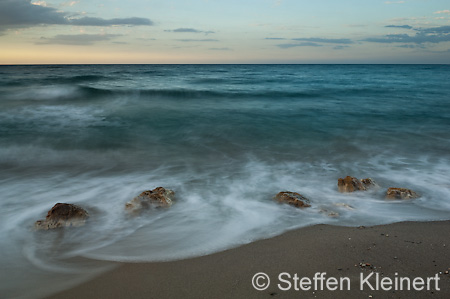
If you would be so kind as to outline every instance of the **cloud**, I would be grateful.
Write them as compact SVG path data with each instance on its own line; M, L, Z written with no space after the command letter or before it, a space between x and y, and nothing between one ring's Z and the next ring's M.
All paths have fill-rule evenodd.
M355 43L352 40L344 38L320 38L314 37L312 38L294 38L289 40L293 41L295 42L290 43L278 44L277 46L280 48L285 49L295 47L320 47L324 45L322 44L329 44L346 45ZM267 40L287 40L284 38L264 38Z
M24 26L26 27L43 24L68 24L68 20L66 18L66 14L62 12L58 12L55 8L45 6L43 3L32 4L29 0L2 0L0 3L0 27L13 26Z
M48 6L46 2L44 1L34 1L36 2L31 2L31 4L41 6L47 7Z
M39 41L35 43L38 45L56 44L61 45L78 45L82 46L91 45L98 42L104 41L108 41L114 38L121 36L122 35L110 34L103 34L99 35L93 34L80 34L76 35L57 35L51 38L41 37Z
M323 43L342 44L352 44L354 43L352 40L343 38L336 39L322 38L295 38L291 40L300 41L301 41L317 43Z
M412 28L411 26L407 25L398 26L394 25L388 25L387 27L393 27L410 29L414 29L417 33L415 35L403 34L391 34L379 37L372 37L364 39L363 41L379 43L393 44L394 43L402 43L405 44L396 47L409 48L424 48L424 44L429 43L433 43L450 42L450 26L443 26L427 28Z
M437 11L433 13L435 14L450 14L450 10L443 10L441 11Z
M190 28L176 28L178 29L170 30L172 32L184 32L182 33L186 32L197 33L201 33L202 31L196 29Z
M420 30L425 33L432 33L445 34L449 34L450 32L450 26L439 26L441 27L436 27L424 29Z
M393 28L410 29L415 31L415 34L391 34L375 37L368 37L360 41L376 43L395 44L403 44L398 47L407 48L424 48L427 43L435 44L445 42L450 42L450 26L445 26L426 28L414 28L409 25L387 25L386 28ZM301 47L306 46L315 47L324 46L328 44L335 45L332 49L337 50L344 49L355 43L353 40L345 38L326 38L313 37L309 38L294 38L289 40L296 42L278 44L278 48L286 49L294 47ZM267 40L284 40L281 38L264 38Z
M349 46L345 45L336 45L338 46L334 46L333 49L336 50L341 50L347 48L349 48Z
M412 49L417 48L423 48L421 49L426 48L422 45L406 44L402 45L399 45L395 47L402 48Z
M398 28L407 29L411 29L414 27L407 25L388 25L384 27L389 28Z
M212 31L207 31L199 30L192 28L176 28L178 29L170 30L163 30L166 32L183 33L204 33L206 35L210 34L214 34L216 32Z
M154 24L151 20L144 18L136 18L138 17L126 18L103 19L94 17L82 17L84 18L71 19L69 20L70 24L80 26L102 26L123 25L146 26L150 26Z
M388 21L393 22L409 22L413 21L417 23L418 22L420 21L425 22L427 21L428 17L422 16L424 17L405 17L393 18Z
M403 4L406 2L404 1L386 1L385 4Z
M79 3L81 1L67 1L69 2L65 2L60 5L62 6L73 6Z
M282 44L276 45L279 47L283 49L295 47L319 47L323 46L317 43L309 42L304 42L302 43L292 43Z
M417 29L418 32L414 35L402 34L394 34L386 35L382 37L377 37L367 38L362 41L381 43L399 43L414 44L433 43L437 43L446 42L450 41L450 26L442 26L438 27L423 29Z
M177 39L177 41L186 42L217 42L220 40L214 39Z
M70 14L49 6L43 1L34 2L34 4L29 0L0 0L0 31L1 31L11 28L18 28L31 27L41 25L68 25L91 26L131 25L144 25L149 26L154 24L151 20L144 18L124 18L106 19L90 17L74 18Z

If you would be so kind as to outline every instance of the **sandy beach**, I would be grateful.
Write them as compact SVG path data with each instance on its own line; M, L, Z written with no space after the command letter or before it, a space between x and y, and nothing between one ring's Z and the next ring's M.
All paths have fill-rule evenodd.
M259 241L236 248L206 256L184 260L169 262L122 264L115 269L76 287L56 294L49 298L229 298L450 298L450 276L446 271L450 270L450 220L439 222L406 222L370 227L343 227L320 225L294 230L273 238ZM395 278L408 277L411 282L418 277L424 278L423 291L414 290L414 284L410 284L411 290L395 290ZM270 279L270 284L265 290L257 291L252 285L252 278L259 272L265 272ZM324 279L336 278L339 282L336 291L327 290L327 279L321 290L319 281L315 288L314 277L324 272ZM390 290L383 290L379 284L376 291L376 275L379 280L385 278L384 288L388 289L391 280ZM303 285L293 279L295 274L300 278L304 278ZM341 278L347 278L351 285L340 284ZM255 282L262 286L265 282L262 278ZM308 287L307 278L311 282L309 290L301 290ZM418 279L415 287L419 288L421 279ZM328 280L328 287L333 288L332 281ZM431 279L428 286L426 282L428 277ZM402 282L406 289L407 280ZM280 279L280 273L284 273Z

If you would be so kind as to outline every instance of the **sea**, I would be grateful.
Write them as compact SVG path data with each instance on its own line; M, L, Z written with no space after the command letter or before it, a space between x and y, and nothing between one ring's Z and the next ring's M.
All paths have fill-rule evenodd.
M375 225L406 221L450 220L450 65L52 65L6 66L0 66L0 298L40 298L83 281L122 262L171 261L210 254L281 234L286 231L317 224L348 226ZM34 221L45 218L47 211L58 202L76 204L86 209L91 216L84 227L44 231L34 231ZM167 209L154 209L132 217L125 210L125 204L143 191L160 186L173 190L176 194L173 206ZM379 186L364 192L338 193L337 180L347 176L374 179ZM298 192L311 200L311 208L300 209L276 202L273 198L280 191ZM409 200L385 200L385 194L388 187L409 188L420 194L420 198Z

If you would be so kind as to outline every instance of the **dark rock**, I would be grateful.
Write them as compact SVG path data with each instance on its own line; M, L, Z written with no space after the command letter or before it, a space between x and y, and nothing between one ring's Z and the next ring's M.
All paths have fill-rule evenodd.
M369 178L364 179L360 180L354 177L353 177L348 176L343 179L341 178L338 179L338 188L340 192L345 193L357 191L364 191L370 188L378 186L373 179Z
M86 220L89 215L87 211L80 207L73 204L57 203L48 212L45 220L40 220L35 223L35 228L45 230L63 227L69 227L71 226L76 227L84 225Z
M284 191L285 192L280 192L276 195L275 199L282 203L286 203L294 206L299 208L303 208L310 207L310 200L302 195L298 193L294 192Z
M148 209L152 207L168 207L172 205L174 196L174 191L160 187L159 187L152 190L148 190L143 192L138 196L132 199L130 202L126 203L126 209L132 211L140 211L144 209Z
M367 189L375 187L379 187L378 186L375 181L371 178L364 178L366 179L361 179L361 181L365 188Z
M419 196L417 193L409 189L403 188L389 188L386 193L386 198L389 199L409 199L418 198Z
M366 190L366 188L362 182L358 179L354 177L346 176L344 179L340 178L338 180L338 188L340 192L344 193L348 192L352 192L362 190Z

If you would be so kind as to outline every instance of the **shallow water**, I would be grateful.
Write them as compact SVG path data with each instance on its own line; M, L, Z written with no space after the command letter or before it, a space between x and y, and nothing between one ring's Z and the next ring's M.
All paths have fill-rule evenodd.
M450 97L450 66L358 65L126 65L87 66L0 66L0 263L1 267L0 293L10 297L39 297L46 294L36 292L41 284L57 285L61 288L109 267L113 261L150 261L179 259L207 254L279 234L290 229L321 223L352 226L381 224L407 220L450 220ZM92 214L87 225L81 228L61 231L35 232L32 226L57 202L70 202L84 207ZM176 191L176 203L170 209L153 211L132 219L124 212L124 204L142 191L160 186ZM347 195L337 192L337 179L348 175L374 178L381 188ZM298 191L312 200L312 208L302 210L278 204L271 199L278 191ZM423 197L410 201L385 201L382 196L387 187L406 187L417 191ZM330 218L321 209L338 212L340 217ZM108 261L101 264L90 259Z

